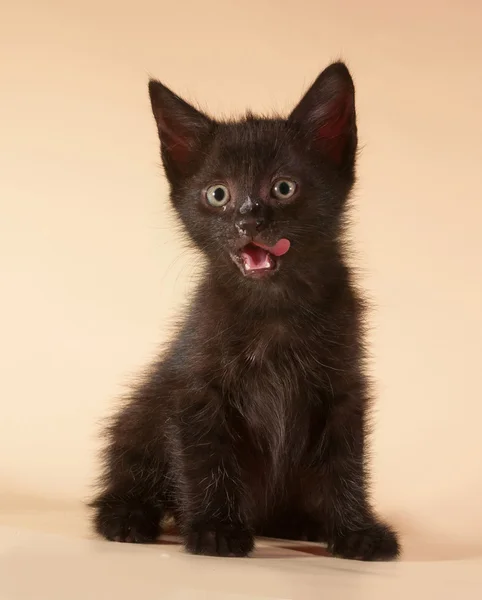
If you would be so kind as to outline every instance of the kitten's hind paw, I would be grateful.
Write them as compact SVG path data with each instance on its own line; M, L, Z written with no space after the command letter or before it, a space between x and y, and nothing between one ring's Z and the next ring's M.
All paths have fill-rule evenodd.
M123 501L119 498L101 497L91 505L95 510L93 521L94 527L97 533L110 541L137 543L147 543L155 541L161 533L161 510L151 505L133 501Z
M212 524L196 524L191 526L188 530L185 536L185 544L187 551L193 554L197 554L215 556L228 556L243 557L248 555L254 548L254 538L252 533L244 526L240 524Z
M396 559L399 555L401 549L395 531L385 524L376 522L366 527L358 530L338 532L327 548L333 555L344 558L368 561L386 561Z

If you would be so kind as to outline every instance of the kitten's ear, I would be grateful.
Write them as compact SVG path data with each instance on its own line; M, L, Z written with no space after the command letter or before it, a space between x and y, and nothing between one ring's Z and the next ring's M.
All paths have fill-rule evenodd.
M357 142L357 136L354 89L353 81L347 67L341 62L331 64L321 73L308 91L290 115L289 122L294 124L301 129L310 147L320 152L324 159L329 161L338 168L352 170L354 165Z
M208 117L196 109L158 81L150 79L149 84L149 92L153 113L157 124L161 145L161 152L167 177L171 180L180 176L189 174L202 157L206 142L214 131L214 122Z

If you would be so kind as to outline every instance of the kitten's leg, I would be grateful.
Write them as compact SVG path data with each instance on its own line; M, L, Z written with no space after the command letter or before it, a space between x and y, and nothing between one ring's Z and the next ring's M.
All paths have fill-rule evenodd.
M173 456L175 460L174 468L178 477L179 513L180 527L186 548L191 553L197 554L227 556L246 556L251 552L254 546L253 534L244 517L242 509L244 489L240 480L240 470L236 459L234 435L220 397L216 391L210 390L202 399L196 400L190 399L186 406L172 424Z
M137 543L150 543L155 541L161 534L162 507L149 502L146 503L139 499L135 499L112 492L108 492L98 498L90 505L95 508L94 525L95 531L100 535L111 541Z
M307 482L307 501L312 512L325 527L329 549L334 555L346 558L365 560L390 560L398 557L400 550L397 533L377 517L368 500L364 455L364 411L353 405L353 399L338 398L336 402L325 429L320 446L316 454L319 458L318 468L312 471L311 483Z
M145 427L139 421L139 415L132 404L118 415L114 424L109 430L109 443L105 453L105 472L102 482L103 490L90 505L94 510L93 525L96 532L109 540L121 542L146 543L155 541L161 533L161 522L165 505L165 468L163 450L156 442L155 438L148 443L149 437Z

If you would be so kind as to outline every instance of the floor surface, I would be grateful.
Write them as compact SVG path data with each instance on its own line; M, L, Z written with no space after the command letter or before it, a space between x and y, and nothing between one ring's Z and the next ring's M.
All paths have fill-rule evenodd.
M89 530L86 510L81 506L57 504L43 500L11 497L0 502L0 600L61 600L100 599L130 600L134 598L171 600L307 600L323 598L336 598L364 600L410 598L460 598L464 600L482 599L482 547L468 544L451 545L412 536L404 540L405 553L399 562L387 564L349 561L329 557L323 546L261 539L252 558L244 559L198 557L185 554L175 537L169 536L157 544L146 546L105 542L94 538Z

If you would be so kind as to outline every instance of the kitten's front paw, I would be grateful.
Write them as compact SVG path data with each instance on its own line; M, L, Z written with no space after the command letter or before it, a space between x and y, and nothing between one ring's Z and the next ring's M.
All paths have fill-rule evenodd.
M92 504L96 512L93 521L96 532L110 541L137 543L147 543L155 541L161 533L160 521L161 517L161 511L155 507L138 502L113 500L108 498L101 498Z
M391 560L397 558L400 553L400 546L397 538L397 534L388 526L382 523L376 522L362 529L351 531L345 531L337 533L329 545L328 548L333 555L344 558L368 561L378 561Z
M214 556L230 556L241 557L246 556L254 549L254 538L252 533L242 524L206 523L193 524L189 529L185 537L185 547L189 553Z

